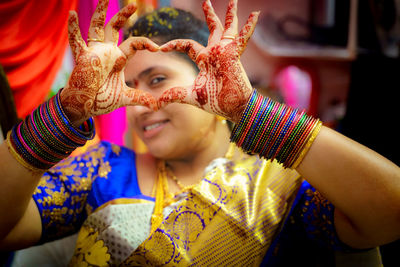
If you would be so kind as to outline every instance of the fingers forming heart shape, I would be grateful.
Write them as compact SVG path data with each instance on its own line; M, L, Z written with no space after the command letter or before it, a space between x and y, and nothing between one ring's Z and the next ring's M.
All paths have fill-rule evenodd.
M88 45L83 41L79 28L77 14L72 10L69 19L69 40L76 65L65 88L61 93L61 100L72 120L82 122L92 116L104 114L123 106L132 105L143 105L155 110L174 102L191 104L212 113L223 116L234 121L238 120L253 89L239 60L255 27L259 12L251 13L246 23L239 33L237 27L237 0L230 0L227 11L224 28L214 11L210 0L206 0L203 4L203 8L210 34L206 48L193 40L174 39L160 47L150 40L144 37L131 37L118 46L119 31L136 9L135 4L129 4L122 9L104 26L108 0L100 0L91 19L88 37ZM124 70L127 60L134 55L137 50L161 51L165 52L176 51L186 53L198 66L200 71L193 85L185 87L175 87L167 90L157 99L149 93L128 87L125 83Z

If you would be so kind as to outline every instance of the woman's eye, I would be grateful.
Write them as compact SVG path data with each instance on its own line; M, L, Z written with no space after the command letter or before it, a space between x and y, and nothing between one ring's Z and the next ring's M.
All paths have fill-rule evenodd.
M150 85L154 85L158 84L167 78L163 77L165 76L159 76L152 78L150 81Z

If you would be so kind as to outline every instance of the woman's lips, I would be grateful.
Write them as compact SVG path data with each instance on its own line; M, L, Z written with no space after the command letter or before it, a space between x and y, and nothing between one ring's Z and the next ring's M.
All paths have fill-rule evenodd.
M146 138L150 138L156 135L165 127L166 123L168 123L168 120L163 120L165 121L158 121L153 123L149 123L144 126L143 127L143 137Z

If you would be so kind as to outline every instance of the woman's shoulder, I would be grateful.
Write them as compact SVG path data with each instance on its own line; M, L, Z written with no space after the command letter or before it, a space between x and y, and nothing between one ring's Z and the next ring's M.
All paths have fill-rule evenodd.
M86 191L95 185L101 184L106 188L109 183L117 184L129 181L129 183L136 183L136 155L134 151L125 147L120 146L106 141L102 141L89 147L83 152L65 159L47 171L42 178L40 184L46 186L50 183L55 183L60 186L69 188L73 191Z
M83 151L79 151L76 155L72 155L58 164L59 168L60 167L76 163L81 166L86 165L98 166L100 163L115 164L131 163L135 160L136 154L134 151L126 147L122 146L106 141L101 141L97 143L90 146Z
M138 178L143 167L147 165L148 157L146 154L138 154L131 149L108 142L103 141L88 150L88 153L98 153L102 154L102 158L98 161L99 169L96 175L98 177L93 180L91 191L88 195L87 202L89 209L93 211L110 203L128 203L126 199L146 199L140 188Z
M101 156L105 158L115 159L118 158L131 157L135 157L136 153L132 149L119 145L106 141L100 141L100 142L89 147L86 152L82 154L83 156L87 155L91 155L93 156L97 154L97 156Z

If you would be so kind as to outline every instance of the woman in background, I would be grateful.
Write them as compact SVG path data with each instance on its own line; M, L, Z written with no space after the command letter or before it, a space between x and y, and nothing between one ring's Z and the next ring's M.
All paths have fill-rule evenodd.
M224 27L215 14L209 1L202 4L210 33L208 40L203 24L185 11L169 8L162 8L140 18L130 30L131 36L118 47L118 31L136 8L132 5L125 7L103 28L108 1L101 0L92 18L87 47L80 35L76 14L71 13L69 28L70 44L76 60L76 65L66 86L58 95L42 105L9 133L6 144L0 146L2 182L1 193L1 247L9 249L27 247L80 232L70 264L88 266L123 265L127 266L162 265L266 265L285 265L292 261L298 263L308 254L306 261L310 266L336 249L347 250L370 248L400 238L400 172L397 166L376 153L324 126L318 120L259 95L251 86L239 60L254 29L259 13L252 13L241 31L237 30L236 1L230 0ZM126 148L103 142L82 155L57 162L94 135L91 117L128 105L127 114L131 125L148 147L149 154L137 154ZM222 117L235 122L232 133Z

